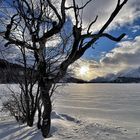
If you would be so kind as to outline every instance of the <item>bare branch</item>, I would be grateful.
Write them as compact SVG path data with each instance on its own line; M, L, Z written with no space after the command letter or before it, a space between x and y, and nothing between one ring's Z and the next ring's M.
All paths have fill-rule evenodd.
M112 35L105 33L104 33L99 36L101 37L106 37L113 41L114 41L118 42L122 40L122 37L123 39L126 34L124 33L122 34L118 37L117 38L112 36Z
M65 8L65 4L66 0L62 0L61 7L62 20L62 21L61 25L62 23L61 27L64 23L66 18Z
M105 30L110 24L119 12L124 5L124 3L125 5L128 0L125 0L121 3L123 4L120 4L120 0L118 0L118 3L115 9L108 20L107 21L104 25L99 32L99 34L103 33Z
M75 0L73 0L73 8L75 17L76 25L77 27L79 22L78 19L78 6L76 5Z
M62 0L61 5L61 9L62 19L60 16L57 11L57 10L52 4L50 1L50 0L47 1L50 2L50 6L54 11L58 17L59 20L59 24L54 26L52 26L54 27L45 33L43 35L41 38L36 39L37 42L45 42L46 40L47 39L58 33L59 33L65 22L66 15L65 10L65 4L66 0Z
M87 1L82 7L77 7L78 10L84 9L92 0ZM69 6L71 7L66 7L65 9L67 10L76 8L73 6Z
M52 2L49 1L51 0L47 0L48 3L51 8L52 8L59 20L60 22L62 20L60 15L59 15L58 11L52 3Z
M87 33L89 33L91 26L97 21L98 17L99 16L96 16L94 21L91 22L87 30Z
M120 0L118 0L117 5L118 7L120 4Z
M113 41L116 41L117 42L121 40L126 34L124 33L119 36L120 37L115 37L107 33L103 33L101 34L95 34L89 35L91 34L86 34L82 35L82 39L88 39L86 38L95 39L93 40L98 39L101 37L106 37Z
M110 17L104 25L100 30L98 33L99 34L91 35L85 35L81 36L84 37L84 36L88 38L88 37L92 36L94 38L86 44L80 51L79 53L83 54L87 49L91 47L91 45L95 43L100 36L101 38L103 34L107 37L114 40L114 41L118 39L114 39L116 38L109 36L111 35L107 35L103 33L105 30L110 24L119 12L124 5L129 0L124 0L122 3L122 4L117 5L115 9L112 13ZM124 35L123 33L119 39L121 39L125 36ZM119 4L119 1L118 2Z

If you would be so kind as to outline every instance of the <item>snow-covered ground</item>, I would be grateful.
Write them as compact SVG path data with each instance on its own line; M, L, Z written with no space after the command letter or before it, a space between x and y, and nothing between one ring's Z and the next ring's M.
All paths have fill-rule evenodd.
M53 104L54 104L53 108L52 119L52 125L51 132L49 140L79 140L77 139L84 140L140 140L140 84L71 84L64 87L61 87L57 90L60 92L55 95ZM13 120L9 117L3 117L3 114L1 114L0 129L0 140L43 140L43 139L39 130L37 130L36 126L30 128L25 125L19 125ZM0 85L1 96L6 90L5 85ZM17 85L11 85L15 87Z

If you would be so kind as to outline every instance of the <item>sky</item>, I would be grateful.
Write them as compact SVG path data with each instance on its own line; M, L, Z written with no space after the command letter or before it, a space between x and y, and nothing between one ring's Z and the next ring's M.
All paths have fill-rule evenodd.
M140 0L128 0L128 1L121 10L114 20L106 30L105 32L107 32L112 35L117 37L121 34L126 32L126 36L119 42L114 42L106 38L101 38L95 43L93 47L87 50L82 58L77 61L74 65L75 66L74 73L78 78L81 78L85 80L90 80L99 76L105 76L106 74L113 73L117 73L123 70L127 70L140 67ZM98 14L98 18L95 24L93 25L91 30L94 32L98 31L104 24L110 16L111 13L114 9L117 3L117 0L92 0L86 7L83 12L83 26L86 27L88 26L90 22L94 20ZM76 0L77 4L81 5L87 1L89 0ZM72 0L67 0L68 5L71 1Z
M78 60L79 66L77 69L76 75L80 78L82 78L86 80L89 80L95 78L99 76L103 76L110 73L117 73L123 70L135 68L140 67L140 1L138 0L128 0L127 4L126 4L106 31L107 32L116 37L123 33L126 33L126 36L119 42L114 42L106 38L102 38L97 41L95 45L91 49L87 50L82 59ZM92 19L94 19L97 14L99 18L92 28L93 31L98 31L108 18L110 14L116 6L117 0L111 1L113 0L93 0L86 8L83 15L85 27ZM80 71L83 65L87 67L89 67L88 71L83 74L80 75L78 71ZM77 0L77 2L81 3L81 0Z

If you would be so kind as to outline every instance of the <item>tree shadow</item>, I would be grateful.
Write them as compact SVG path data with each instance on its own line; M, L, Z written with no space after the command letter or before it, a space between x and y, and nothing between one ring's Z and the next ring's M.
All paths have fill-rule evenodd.
M25 128L27 126L25 125L20 125L17 123L13 121L14 122L4 122L0 123L0 131L1 129L0 134L0 139L3 139L9 136L11 137L12 133L14 136L14 133L15 135L18 130L19 132Z
M37 129L36 125L35 123L33 127L28 127L28 126L24 124L25 125L20 125L14 121L12 122L4 122L0 123L0 138L1 140L4 139L22 140L28 139L33 140L44 140L44 138L42 136L41 131ZM56 127L52 126L51 129L49 137L53 137L52 136L58 129Z

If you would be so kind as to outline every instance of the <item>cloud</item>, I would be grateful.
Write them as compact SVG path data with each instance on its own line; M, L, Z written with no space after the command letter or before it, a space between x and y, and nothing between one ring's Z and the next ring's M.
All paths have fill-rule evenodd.
M110 73L114 73L114 74L119 72L123 70L126 70L132 68L136 68L140 66L140 36L136 36L134 40L123 41L117 44L117 47L113 49L108 53L107 53L101 58L99 62L92 60L85 60L81 59L77 61L77 67L75 70L75 74L80 78L81 78L78 74L78 70L81 66L85 65L89 67L90 68L89 75L86 77L81 77L87 80L90 80L99 76L105 76L105 75Z
M133 40L127 41L123 41L123 42L116 44L119 46L115 48L111 51L112 52L107 53L104 58L101 59L101 63L104 65L118 65L133 66L133 67L138 66L140 65L140 36L138 36Z
M75 76L78 78L80 78L86 80L90 80L94 78L95 77L99 76L99 72L98 74L97 71L94 69L98 69L99 65L98 62L97 62L93 60L89 60L83 59L82 58L78 60L73 64L72 65L70 68L72 69L72 72L74 75ZM81 75L80 73L80 69L84 66L89 68L89 70L86 75Z
M136 25L131 27L132 33L135 33L139 31L140 29L140 25Z
M94 0L89 4L88 4L86 8L84 10L83 15L83 19L85 27L97 16L95 15L98 15L98 19L97 21L92 28L93 31L97 31L98 30L102 27L109 17L111 13L114 9L116 7L117 1L118 0ZM112 23L109 27L108 30L110 30L118 28L124 26L124 25L129 23L130 24L134 22L137 18L140 18L140 1L138 0L128 0L127 4L122 8L120 12ZM81 5L83 1L83 3L86 3L88 0L76 0L77 4Z
M140 2L139 0L135 0L131 1L133 0L128 0L128 1L124 7L122 9L113 22L111 26L112 30L114 28L121 27L127 24L133 24L136 19L140 18Z
M132 68L136 68L140 66L140 36L136 36L134 40L124 41L121 42L117 44L119 46L115 48L108 53L102 58L100 60L99 64L99 68L101 72L99 72L103 75L110 73L118 73L120 71Z
M131 67L136 67L140 66L140 36L138 36L134 39L129 35L122 40L122 42L117 44L117 47L112 50L108 53L106 54L102 54L101 58L99 62L88 60L82 61L84 60L80 60L78 67L82 65L87 65L89 66L91 71L90 72L91 79L96 77L105 75L109 73L116 73L122 70L127 69ZM93 25L92 29L94 32L100 29L104 24L110 16L110 15L115 8L118 0L94 0L89 4L88 4L83 13L83 23L85 27L87 27L91 21L95 19L96 15L98 15L98 19L96 23ZM128 1L121 10L120 12L113 21L110 25L107 31L114 30L115 30L124 26L129 28L132 32L132 33L136 33L140 28L139 24L134 26L133 24L136 20L140 18L140 1L138 0L128 0ZM82 5L82 2L85 3L89 0L76 0L77 4ZM70 0L69 0L69 4L70 4Z

